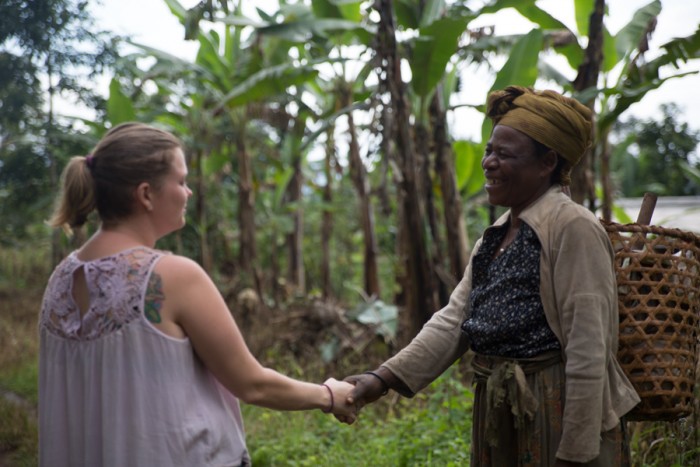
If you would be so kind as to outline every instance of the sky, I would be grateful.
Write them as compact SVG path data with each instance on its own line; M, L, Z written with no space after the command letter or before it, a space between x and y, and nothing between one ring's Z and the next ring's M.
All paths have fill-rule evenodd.
M134 41L191 60L195 55L197 47L195 42L184 40L184 29L170 12L164 0L102 0L101 5L94 4L93 11L99 27L121 34L130 34ZM685 77L669 80L658 89L647 94L642 102L633 105L621 118L632 115L643 119L660 117L660 104L672 102L677 103L683 111L681 118L695 129L700 128L700 73ZM693 33L700 23L700 2L687 0L662 0L662 11L658 19L658 25L650 43L650 58L653 58L660 45L675 37L687 36ZM533 26L512 10L495 15L482 16L468 27L495 25L496 34L526 33ZM470 85L455 98L461 103L475 105L482 104L494 78L483 71L468 69L466 78ZM651 0L607 0L610 15L606 18L606 25L613 34L629 21L636 10L647 4ZM451 126L454 136L479 140L483 116L475 111L465 110L452 116ZM575 31L572 0L540 0L537 4ZM249 16L254 16L253 5L268 5L262 9L273 11L269 6L277 3L271 0L246 0L244 6L251 9ZM700 63L683 66L683 71L700 70ZM192 7L198 0L179 0L186 7Z

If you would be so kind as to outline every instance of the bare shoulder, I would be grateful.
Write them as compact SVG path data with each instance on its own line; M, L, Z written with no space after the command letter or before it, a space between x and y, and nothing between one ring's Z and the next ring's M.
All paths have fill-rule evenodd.
M162 257L155 267L155 271L162 276L174 281L183 281L200 280L208 276L200 265L192 259L178 255L170 254Z

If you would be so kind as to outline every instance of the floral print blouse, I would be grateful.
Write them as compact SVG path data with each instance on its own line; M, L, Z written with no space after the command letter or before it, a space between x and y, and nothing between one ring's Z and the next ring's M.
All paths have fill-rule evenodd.
M508 224L489 229L484 234L483 243L473 260L473 286L469 299L472 314L462 325L462 330L469 338L472 350L480 354L513 358L526 358L535 356L547 351L560 350L560 345L555 335L547 323L539 292L540 280L540 261L541 245L534 231L523 221L515 239L502 254L494 258L496 250L507 232Z

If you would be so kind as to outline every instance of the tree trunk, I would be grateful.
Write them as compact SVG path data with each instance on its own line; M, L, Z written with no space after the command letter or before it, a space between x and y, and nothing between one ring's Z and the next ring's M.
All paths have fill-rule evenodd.
M460 196L457 187L454 160L446 129L446 112L442 109L439 88L432 100L430 109L432 118L435 147L435 170L440 179L443 200L444 218L446 229L448 255L450 266L450 279L454 282L448 285L452 290L462 277L468 261L468 240L465 221L463 216Z
M410 114L405 93L405 86L401 77L401 64L397 49L392 4L391 0L379 0L374 4L380 16L378 32L377 53L380 57L383 69L382 84L389 92L391 109L394 115L394 132L398 156L397 167L400 172L400 182L398 188L399 203L401 204L399 228L403 230L402 257L406 267L406 280L403 285L406 295L406 310L409 314L407 338L415 335L438 307L438 302L435 296L434 272L427 250L425 230L425 209L420 200L421 189L419 176L416 170L418 165L410 133Z
M436 274L434 281L437 291L438 302L440 307L449 301L449 293L446 286L446 282L440 279L440 276L446 276L442 260L445 256L441 233L438 224L438 214L433 189L433 181L431 177L430 162L430 149L431 139L426 123L421 119L417 119L415 126L415 136L416 158L418 162L418 168L417 172L419 177L420 199L425 209L429 228L427 242L428 252L432 262L433 270Z
M53 69L51 61L51 53L49 52L46 60L48 84L48 109L47 120L46 143L45 150L50 166L49 172L50 176L50 182L54 193L59 193L59 179L58 162L55 157L54 150L55 145L53 140L54 124L53 100L55 95L55 90L53 86ZM61 246L61 233L59 229L53 229L51 236L51 252L52 268L57 266L65 255Z
M301 196L303 177L301 165L302 160L301 155L296 154L293 163L293 175L290 181L287 193L287 198L288 202L295 205L293 217L293 231L287 236L287 240L289 252L289 265L288 274L290 282L299 294L304 294L306 289L305 284L305 272L303 262L303 208L301 204Z
M246 147L244 133L239 131L236 140L236 151L238 164L239 178L239 204L238 217L240 232L240 239L239 262L241 270L244 274L247 280L251 281L248 286L256 285L254 263L256 256L255 221L254 209L255 205L255 195L253 187L252 165L250 157Z
M195 215L199 234L200 256L200 263L205 271L211 272L213 267L211 254L208 242L208 228L206 210L206 188L205 177L203 171L203 156L202 151L198 150L194 152L194 161L196 176L195 207Z
M331 206L333 195L332 186L333 172L332 168L335 151L335 143L334 134L335 128L332 124L327 132L326 155L324 166L324 173L326 180L323 193L324 208L323 209L321 233L322 256L321 269L321 283L322 295L324 299L328 299L332 296L331 273L330 263L331 259L330 254L330 243L333 227L333 216Z
M380 297L380 289L377 262L377 248L375 232L373 208L371 204L369 183L366 176L366 171L361 159L360 155L356 129L352 113L348 113L348 130L350 137L349 151L350 155L350 171L352 180L358 193L361 225L364 243L364 290L368 297ZM350 97L349 92L344 98L344 106L350 106Z
M589 25L589 40L584 59L579 67L577 76L573 83L575 91L582 91L591 87L597 86L600 70L603 58L603 21L605 6L605 0L595 0L594 11L590 14ZM572 172L571 195L573 200L580 204L584 204L588 200L589 209L595 210L595 153L592 146L584 155L578 165L573 168ZM595 98L589 102L583 102L594 112ZM595 125L592 125L592 140L595 141Z

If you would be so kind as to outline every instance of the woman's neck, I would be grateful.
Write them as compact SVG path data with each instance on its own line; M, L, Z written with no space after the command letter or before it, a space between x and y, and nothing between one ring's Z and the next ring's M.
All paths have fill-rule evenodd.
M122 223L123 224L102 225L93 238L100 238L111 243L133 246L145 246L150 248L154 247L157 239L146 230L137 227L130 224Z

